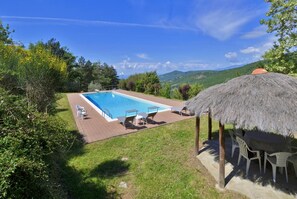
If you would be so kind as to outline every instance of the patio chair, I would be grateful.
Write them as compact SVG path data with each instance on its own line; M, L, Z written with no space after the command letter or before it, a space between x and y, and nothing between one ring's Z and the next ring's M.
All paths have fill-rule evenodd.
M234 152L236 148L239 148L239 146L236 140L236 137L233 130L230 130L228 131L231 139L232 145L232 149L231 156L233 159Z
M266 162L268 161L272 166L273 181L276 182L276 167L285 168L286 180L288 184L287 164L287 159L294 154L287 152L279 152L270 154L266 152L265 151L264 160L264 174L266 171Z
M125 127L126 130L127 128L127 124L132 123L132 125L137 115L138 110L134 109L130 110L127 110L125 114L125 116L117 117L118 121Z
M253 160L258 160L259 162L259 168L261 173L261 162L260 151L252 150L250 149L244 140L238 137L236 137L236 139L238 143L239 147L239 151L238 164L239 165L242 156L243 157L245 158L247 162L246 167L246 177L248 174L249 169L250 165L250 162ZM249 152L251 152L254 156L250 158L249 156Z
M77 117L81 117L79 118L83 119L87 116L87 112L85 108L79 105L76 105L76 111Z
M148 107L148 111L147 114L148 114L147 118L151 117L152 121L153 120L155 116L158 112L159 107L155 106L151 106L153 107Z
M171 107L171 112L177 112L181 115L184 113L182 112L187 110L186 106L177 106L175 107Z

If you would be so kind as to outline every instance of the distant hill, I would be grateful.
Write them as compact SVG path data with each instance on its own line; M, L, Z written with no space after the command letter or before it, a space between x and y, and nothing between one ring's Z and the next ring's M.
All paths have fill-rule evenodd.
M200 71L187 71L189 72L173 71L159 76L161 83L166 83L166 82L170 83L173 87L175 87L183 83L187 83L191 84L196 83L202 84L205 88L209 87L213 85L225 82L231 79L242 75L249 74L255 69L261 67L263 67L263 61L259 61L249 64L245 65L241 67L230 69L219 71L210 70Z

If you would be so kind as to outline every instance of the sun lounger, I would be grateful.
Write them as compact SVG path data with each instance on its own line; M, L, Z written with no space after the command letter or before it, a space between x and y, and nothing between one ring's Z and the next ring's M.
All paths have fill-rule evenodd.
M171 107L171 112L177 112L181 115L184 113L182 112L187 110L186 106L180 106L178 107Z
M148 111L147 114L148 114L147 118L151 117L152 121L153 120L155 116L158 112L159 107L155 106L151 106L153 107L148 107Z
M134 109L132 110L127 110L125 114L125 116L122 116L117 118L120 123L127 129L127 124L131 123L132 125L137 115L138 110Z

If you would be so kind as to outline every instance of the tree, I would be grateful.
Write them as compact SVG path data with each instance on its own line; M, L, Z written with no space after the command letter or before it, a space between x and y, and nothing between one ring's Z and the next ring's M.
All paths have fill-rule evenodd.
M13 40L10 38L10 34L15 31L10 31L10 28L8 24L4 27L1 20L0 21L0 42L2 42L6 44L13 44Z
M7 92L0 88L0 130L1 134L0 139L0 198L65 198L66 195L60 195L62 190L58 191L62 187L54 174L57 170L55 162L62 153L68 148L73 137L65 128L65 124L61 120L56 117L41 113L35 112L33 107L29 106L27 102L24 98L17 96L8 94Z
M169 83L165 83L164 86L163 84L160 90L160 95L167 98L170 98L171 89L171 85Z
M127 90L127 81L124 79L123 79L119 80L118 88L119 87L121 89Z
M52 53L39 44L31 44L28 51L26 51L25 57L21 60L20 67L20 77L23 82L24 90L26 91L26 95L29 101L32 105L36 105L37 110L43 112L47 112L49 107L50 109L55 101L55 93L62 83L66 75L66 63L62 60L51 54Z
M270 3L270 10L266 13L267 19L261 20L261 23L267 25L268 29L267 32L271 33L274 32L276 33L277 40L274 44L273 48L269 50L265 53L264 57L267 61L265 68L270 71L285 73L297 73L297 55L296 51L297 41L297 7L297 0L266 0L266 2Z
M21 90L21 86L19 80L18 65L25 52L25 50L17 46L11 45L7 45L3 42L0 41L0 86L6 90L12 92L10 93L18 94L22 93Z
M67 70L68 72L72 69L71 68L75 66L75 62L76 58L69 50L68 48L64 46L62 47L59 41L58 41L54 38L49 39L46 43L42 43L46 49L50 50L52 54L61 59L67 64Z
M203 88L203 86L199 84L192 84L190 87L188 94L189 94L189 98L195 97Z
M185 85L180 85L178 91L179 89L179 91L181 95L183 100L188 100L189 96L189 91L191 87L189 84L183 84Z
M96 62L93 64L94 68L93 75L94 83L99 85L104 89L109 89L116 88L119 82L119 81L116 70L115 70L113 66L109 66L109 65L105 63L102 65L98 62Z

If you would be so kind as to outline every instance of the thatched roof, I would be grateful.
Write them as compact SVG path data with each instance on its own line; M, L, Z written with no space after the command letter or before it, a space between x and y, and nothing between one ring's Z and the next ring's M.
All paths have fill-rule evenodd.
M197 116L201 116L203 112L207 111L210 107L212 117L224 124L230 123L234 124L238 127L248 129L257 128L260 130L278 133L283 135L287 135L291 133L297 132L297 78L286 75L275 73L265 73L267 74L249 75L241 76L228 81L228 82L211 87L201 92L195 97L186 102L187 108Z

